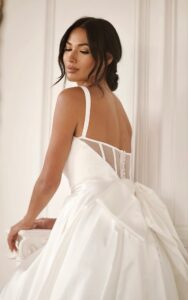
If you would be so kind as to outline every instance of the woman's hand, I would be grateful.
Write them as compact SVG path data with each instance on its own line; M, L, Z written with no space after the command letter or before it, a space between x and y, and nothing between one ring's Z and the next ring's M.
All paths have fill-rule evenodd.
M33 224L34 228L37 229L52 229L56 220L55 218L38 218L40 219L36 219Z
M22 220L15 224L16 225L11 226L10 231L9 231L7 239L8 245L11 251L17 251L16 243L18 236L18 234L20 230L24 230L33 229L34 223L34 221L26 220L28 219L23 218Z
M52 229L56 220L55 218L40 218L33 221L30 221L26 219L23 219L11 227L7 239L9 247L11 251L17 251L16 243L17 237L18 239L18 234L20 230L39 229Z

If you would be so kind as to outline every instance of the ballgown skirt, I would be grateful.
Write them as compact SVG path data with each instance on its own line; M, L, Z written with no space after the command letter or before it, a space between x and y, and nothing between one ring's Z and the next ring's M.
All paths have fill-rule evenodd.
M67 197L64 205L58 216L57 220L44 247L38 250L22 262L12 277L2 290L0 294L0 300L139 300L188 300L188 255L176 231L165 205L152 189L140 183L123 178L124 179L115 179L112 183L95 180L89 180L77 186L73 192Z

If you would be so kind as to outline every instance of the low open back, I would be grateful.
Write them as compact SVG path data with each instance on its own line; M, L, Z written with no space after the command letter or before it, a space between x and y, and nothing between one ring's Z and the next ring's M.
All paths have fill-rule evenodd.
M126 178L130 178L130 164L131 154L112 145L102 141L87 137L87 133L89 125L90 118L91 104L91 96L89 91L87 87L81 86L82 89L85 95L85 115L84 124L81 136L77 137L86 143L105 160L115 171L120 178L124 177Z

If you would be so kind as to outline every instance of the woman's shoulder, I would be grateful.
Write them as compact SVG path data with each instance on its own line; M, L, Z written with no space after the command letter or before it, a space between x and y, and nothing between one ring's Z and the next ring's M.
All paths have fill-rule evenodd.
M75 97L79 98L82 97L83 99L83 93L81 88L79 87L68 87L70 88L66 88L61 91L60 92L58 96L58 97L66 99L67 98L72 99L76 99Z
M57 99L58 101L63 102L64 105L72 106L74 110L75 109L78 109L78 111L83 104L84 94L81 88L79 87L68 87L70 88L66 88L59 92Z

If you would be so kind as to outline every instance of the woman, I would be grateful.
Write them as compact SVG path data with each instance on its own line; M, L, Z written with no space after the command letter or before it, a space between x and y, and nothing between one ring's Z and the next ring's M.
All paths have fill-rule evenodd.
M23 219L11 228L8 238L8 243L11 250L17 250L16 245L19 230L35 228L53 228L48 241L45 246L22 264L15 273L9 283L5 286L0 295L0 299L39 300L89 300L134 300L176 300L185 300L188 293L188 255L176 232L165 206L152 190L138 182L134 183L130 178L131 138L132 133L129 121L120 101L113 93L118 84L117 66L122 54L121 44L115 28L106 20L95 18L86 17L78 20L66 31L60 43L59 54L59 63L61 71L61 75L58 81L65 77L69 80L77 83L77 87L65 89L59 94L55 110L51 136L49 145L41 173L35 184L28 209ZM66 175L69 181L71 191L64 206L57 219L35 219L52 197L60 183L62 172Z

